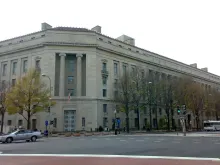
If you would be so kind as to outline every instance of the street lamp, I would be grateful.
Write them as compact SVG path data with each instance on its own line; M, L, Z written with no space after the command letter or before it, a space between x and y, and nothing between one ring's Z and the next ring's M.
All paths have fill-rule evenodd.
M116 115L117 112L115 108L114 112L115 116L115 135L117 135L117 131L116 120L117 120Z
M50 87L49 85L50 89L50 93L49 104L48 108L49 114L49 122L48 120L49 128L49 134L50 132L50 116L51 102L51 91L52 93L51 84L51 80L49 76L45 74L42 74L43 77L47 77L49 79Z

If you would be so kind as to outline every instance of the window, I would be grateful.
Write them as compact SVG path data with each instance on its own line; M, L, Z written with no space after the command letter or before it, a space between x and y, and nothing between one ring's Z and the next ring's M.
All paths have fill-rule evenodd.
M18 127L21 126L23 126L23 120L18 120Z
M107 85L107 77L103 77L102 79L104 87L105 86Z
M103 89L103 97L106 97L107 95L107 90L105 89Z
M163 109L159 108L159 114L162 115L162 110Z
M23 62L23 73L26 73L27 71L27 66L28 62L29 61L25 60Z
M69 70L70 72L74 72L74 60L69 60Z
M103 126L104 128L107 127L108 121L107 117L104 117L103 120Z
M103 104L103 112L106 113L107 111L107 104Z
M118 96L118 91L114 91L114 96L117 100Z
M147 109L148 108L144 107L144 112L145 116L147 113Z
M136 68L132 67L132 76L135 76L135 69Z
M116 78L114 81L114 87L117 88L118 86L117 87L118 83L118 80Z
M36 60L35 63L36 68L40 68L40 60Z
M137 128L139 123L138 120L138 118L135 118L135 121L134 125L135 123L135 128Z
M16 75L17 63L18 62L13 62L12 67L12 74L15 75Z
M16 79L12 79L12 86L15 86L16 82Z
M127 67L124 63L123 68L123 73L125 74L127 70Z
M68 84L73 84L74 82L74 77L72 76L68 76Z
M68 89L68 96L70 93L70 96L74 96L74 89Z
M54 118L54 120L53 127L56 128L57 126L57 118Z
M6 80L2 80L2 87L5 87L6 83Z
M5 76L6 76L7 70L7 64L3 64L3 70L2 75Z
M118 75L118 64L116 63L114 63L114 75Z
M85 117L82 117L82 127L85 127Z
M142 80L144 77L144 72L142 70L141 74Z
M102 67L103 71L106 71L107 69L107 64L106 63L102 63Z
M12 120L8 120L7 123L8 126L11 126L12 124Z
M147 122L147 118L144 118L144 126L147 127L148 123Z
M116 105L116 112L119 113L120 112L120 108L119 105Z

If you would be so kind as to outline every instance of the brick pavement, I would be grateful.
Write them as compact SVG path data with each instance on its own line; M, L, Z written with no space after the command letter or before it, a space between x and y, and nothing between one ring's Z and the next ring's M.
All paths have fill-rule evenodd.
M14 156L5 156L1 155L0 158L0 165L71 165L75 164L86 165L119 165L117 164L124 165L219 165L220 161L202 160L194 160L164 159L140 158L119 158L89 157L60 157L52 156L48 157L44 156Z

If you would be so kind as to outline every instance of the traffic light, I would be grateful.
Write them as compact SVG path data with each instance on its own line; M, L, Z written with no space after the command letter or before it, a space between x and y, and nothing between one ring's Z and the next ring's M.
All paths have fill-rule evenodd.
M179 104L177 107L177 114L179 115L181 111L180 108Z
M53 125L54 123L54 121L52 119L50 122L50 125Z
M186 105L183 105L183 115L186 115Z

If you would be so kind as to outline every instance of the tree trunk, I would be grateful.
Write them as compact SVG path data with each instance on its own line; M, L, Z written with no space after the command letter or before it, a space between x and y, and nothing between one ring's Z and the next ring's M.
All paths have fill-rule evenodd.
M218 112L216 110L215 115L217 122L219 120L218 117Z
M152 115L151 104L150 107L149 111L150 121L150 132L152 129Z
M156 129L159 130L158 123L158 116L157 109L157 105L155 105L155 111L156 109L155 113L156 125Z
M138 114L140 114L138 106L137 109L136 108L137 112L138 125L138 130L140 130L140 115Z
M0 133L3 133L4 120L4 115L5 115L4 111L1 115L1 129Z
M130 130L129 125L129 108L127 103L126 106L126 128L128 134L129 132L129 128Z
M27 118L27 129L30 129L30 125L31 125L30 121L31 115L30 116L30 111L28 111Z
M166 107L167 119L167 129L169 132L170 128L170 116L169 107Z

